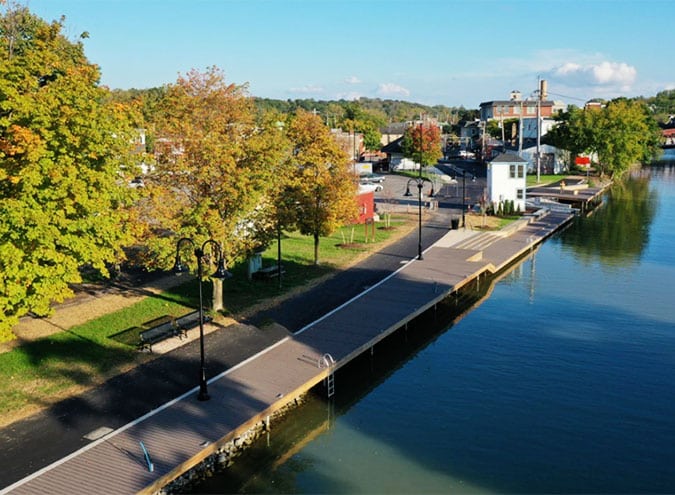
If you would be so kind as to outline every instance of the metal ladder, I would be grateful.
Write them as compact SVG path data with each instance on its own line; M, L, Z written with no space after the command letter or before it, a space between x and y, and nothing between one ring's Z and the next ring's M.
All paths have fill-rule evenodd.
M318 362L318 368L326 368L330 370L324 381L326 388L328 398L330 398L334 395L335 391L334 375L333 370L335 363L333 357L329 353L325 353Z

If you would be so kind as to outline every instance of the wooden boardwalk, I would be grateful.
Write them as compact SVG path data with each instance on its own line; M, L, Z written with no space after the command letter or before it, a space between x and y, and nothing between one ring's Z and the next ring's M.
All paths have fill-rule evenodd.
M528 222L523 221L505 233L468 233L464 231L452 231L424 253L423 261L411 261L381 282L300 331L209 381L210 402L196 401L196 390L191 391L137 420L107 435L65 458L4 489L0 493L29 494L153 493L215 451L221 445L235 438L323 380L333 370L340 367L484 272L497 273L572 219L568 214L551 213ZM336 361L332 370L319 365L327 353ZM147 449L155 470L149 471L140 443Z

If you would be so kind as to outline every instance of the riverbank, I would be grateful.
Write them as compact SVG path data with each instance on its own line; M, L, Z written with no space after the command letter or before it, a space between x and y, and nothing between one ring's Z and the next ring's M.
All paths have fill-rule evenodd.
M494 242L487 242L481 250L441 245L425 251L425 261L409 263L392 278L316 322L293 338L284 339L255 358L210 381L212 400L198 405L191 400L191 393L168 406L95 442L85 451L54 468L43 472L27 483L34 487L64 474L67 478L55 483L68 482L80 463L98 463L97 456L104 455L108 464L116 466L116 473L101 473L96 483L112 482L110 486L125 492L156 489L215 451L236 428L255 417L261 418L287 403L327 376L328 370L317 366L317 361L325 354L330 354L338 366L374 345L385 335L421 313L471 278L509 263L519 253L530 249L557 228L546 227L543 219L536 219L525 227L505 237L495 236ZM152 455L155 451L155 469L151 474L124 455L119 457L119 447L135 452L141 437ZM354 311L358 315L359 325L336 323ZM176 430L175 414L187 415L179 422L185 426ZM173 461L164 462L162 452L172 452ZM156 443L168 440L172 446L167 450ZM162 435L160 423L170 428L168 436ZM188 456L176 466L176 454L183 452L179 457ZM405 295L395 296L396 290L408 291ZM290 363L281 359L284 355L293 357ZM374 312L373 308L381 308L386 314ZM368 311L359 310L360 305L367 305ZM337 330L339 338L330 335ZM126 485L134 479L135 486ZM470 257L463 260L459 253ZM110 450L112 442L118 448ZM290 378L296 384L286 383Z

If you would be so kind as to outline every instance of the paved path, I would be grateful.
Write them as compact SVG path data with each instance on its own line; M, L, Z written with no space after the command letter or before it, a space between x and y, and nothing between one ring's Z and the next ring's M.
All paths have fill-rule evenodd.
M91 443L84 436L101 427L117 429L193 388L198 379L199 355L199 341L192 341L165 354L161 358L142 365L78 396L60 402L30 417L0 429L0 489L1 489ZM417 229L405 237L365 259L353 267L316 286L309 291L279 302L261 312L250 315L249 319L208 334L205 340L208 375L212 377L234 366L322 316L368 287L373 285L411 259L417 252ZM449 223L448 212L439 211L428 219L423 228L423 245L427 246L441 238L447 231ZM272 320L280 323L261 330L254 325ZM100 296L91 295L90 301L100 300Z
M425 252L424 261L409 262L400 270L374 285L360 295L321 318L295 336L282 338L253 358L245 361L214 378L210 385L211 401L196 402L194 390L140 419L126 425L102 439L90 443L83 449L14 487L12 493L133 493L153 485L156 489L175 476L175 466L192 464L212 451L219 440L231 438L252 418L258 420L322 380L328 371L316 366L320 357L328 352L341 365L484 271L496 272L556 230L568 217L551 214L476 249L461 245L472 241L457 231L450 232L442 241ZM149 472L140 453L140 440L149 448L154 464L154 472Z

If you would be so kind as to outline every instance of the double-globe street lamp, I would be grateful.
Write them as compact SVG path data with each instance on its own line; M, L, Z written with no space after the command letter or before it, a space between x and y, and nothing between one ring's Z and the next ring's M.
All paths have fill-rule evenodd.
M224 280L232 277L232 274L225 269L224 260L220 244L214 240L210 239L204 242L200 247L190 238L185 237L178 240L176 247L176 254L175 263L173 269L174 273L179 274L188 271L187 266L182 263L180 257L180 253L181 245L187 243L193 247L195 256L197 260L199 288L199 320L200 342L200 360L199 391L197 399L201 401L205 401L210 399L207 387L205 362L204 339L204 319L202 283L204 251L208 244L214 247L217 255L217 267L216 272L210 277Z
M431 185L431 189L429 195L430 198L434 197L434 193L433 184L431 180L421 175L421 166L420 168L420 175L416 178L412 178L408 180L404 196L409 197L413 195L410 189L410 184L415 183L418 190L418 260L423 260L422 249L422 190L424 182L429 182Z

